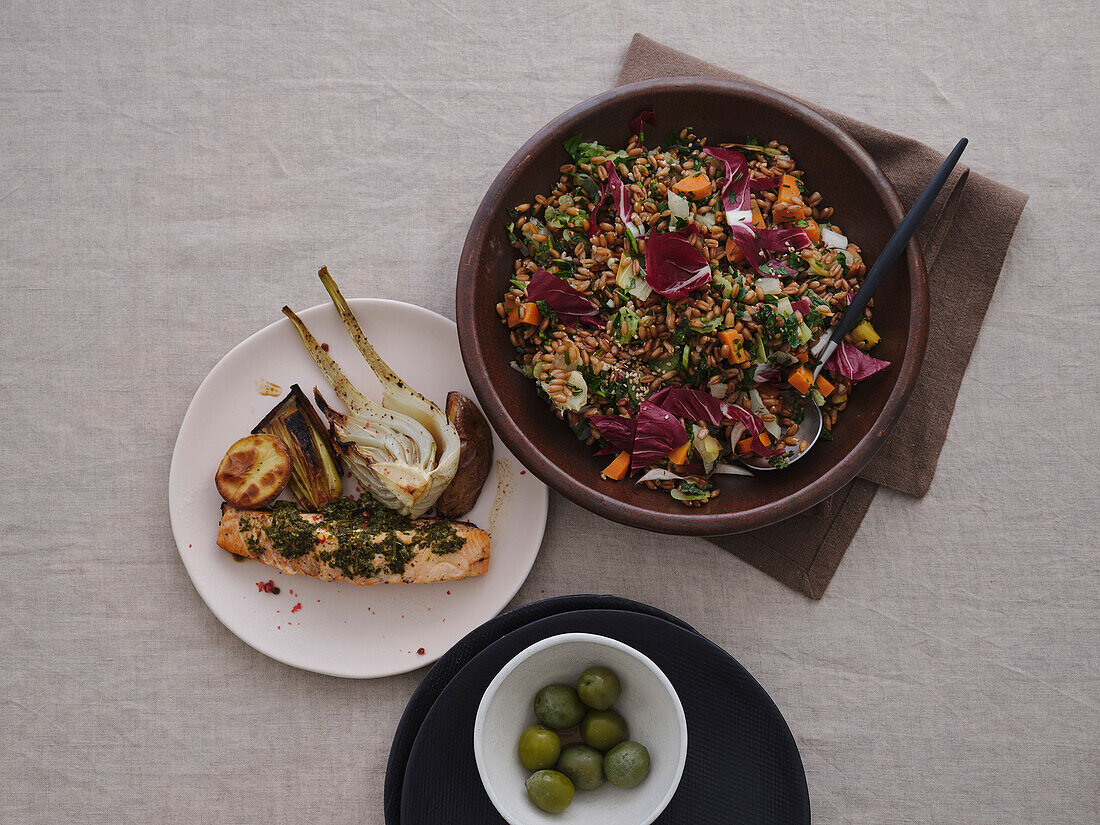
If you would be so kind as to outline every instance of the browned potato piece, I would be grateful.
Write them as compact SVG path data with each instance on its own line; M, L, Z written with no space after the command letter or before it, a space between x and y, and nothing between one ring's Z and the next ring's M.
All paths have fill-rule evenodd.
M291 474L291 462L289 450L281 439L267 434L257 434L242 438L232 445L219 465L215 479L218 491L229 504L239 509L254 509L265 506L277 497L289 481Z
M437 501L436 509L440 517L451 519L464 515L474 506L490 470L493 450L492 433L482 413L475 403L458 392L448 392L446 410L448 418L456 428L460 437L460 450L459 465L454 478Z

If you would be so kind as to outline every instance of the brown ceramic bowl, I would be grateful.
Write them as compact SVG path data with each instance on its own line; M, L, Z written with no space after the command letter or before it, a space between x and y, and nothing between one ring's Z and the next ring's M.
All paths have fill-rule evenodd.
M925 350L928 322L927 280L921 254L915 240L876 294L874 320L882 338L874 354L893 363L890 368L859 384L834 430L834 442L820 441L810 454L787 469L746 477L717 477L722 494L702 508L686 508L666 494L626 481L606 481L599 474L607 458L595 456L536 395L533 383L509 366L515 354L495 309L513 271L515 255L506 238L507 209L550 190L559 176L558 167L569 161L561 142L578 132L612 147L625 145L629 137L628 121L644 108L655 108L661 132L690 125L711 143L742 141L748 133L788 145L807 181L835 211L836 221L870 261L875 259L904 215L894 188L864 149L838 128L796 100L755 85L714 79L668 78L621 87L584 102L547 124L510 159L489 189L475 215L462 253L457 280L456 311L463 359L474 389L490 422L514 454L542 481L579 505L613 520L650 530L676 534L721 535L763 527L799 513L833 494L856 476L883 442L910 396Z

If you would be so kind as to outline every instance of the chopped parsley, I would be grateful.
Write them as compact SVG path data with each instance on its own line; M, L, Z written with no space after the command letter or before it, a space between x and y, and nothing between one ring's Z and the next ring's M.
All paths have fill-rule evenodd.
M534 302L540 313L542 318L549 319L549 327L556 327L559 323L559 319L556 312L546 300L541 299Z
M780 330L780 336L792 349L798 347L801 343L801 323L796 315L792 314L785 319Z
M700 486L692 479L686 479L678 483L677 488L683 499L691 501L706 500L710 498L710 494L708 490Z
M593 157L600 156L608 157L614 154L611 149L596 142L583 142L583 134L577 134L563 142L563 147L576 163L589 163Z
M765 336L771 338L776 336L779 330L779 326L778 317L774 307L769 304L760 304L754 316L755 321Z
M677 150L689 151L693 148L694 142L688 138L679 136L685 130L674 130L667 133L663 141L661 142L660 147L666 151L679 151ZM690 135L693 131L693 127L687 127L686 132Z

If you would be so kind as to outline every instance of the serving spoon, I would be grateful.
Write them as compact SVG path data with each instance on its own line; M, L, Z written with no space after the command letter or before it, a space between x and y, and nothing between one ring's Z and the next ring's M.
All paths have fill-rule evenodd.
M843 339L862 318L865 307L917 231L932 204L942 189L968 143L964 137L956 145L936 172L898 227L869 271L862 285L839 322L828 337L823 337L810 351L818 362L812 374L811 386L815 383L826 363L832 356ZM772 470L787 467L806 455L819 439L822 431L823 421L821 410L811 399L803 408L803 416L795 436L797 443L808 442L805 450L787 449L784 455L786 461L777 467L770 464L767 458L754 454L739 457L740 462L756 470Z

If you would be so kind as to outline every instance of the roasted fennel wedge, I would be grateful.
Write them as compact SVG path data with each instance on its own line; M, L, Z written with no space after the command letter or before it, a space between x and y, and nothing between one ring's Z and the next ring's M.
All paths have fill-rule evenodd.
M347 415L333 409L315 388L316 402L330 422L336 450L363 487L382 504L403 514L417 517L428 511L451 482L459 465L460 439L458 432L439 407L407 385L376 352L326 268L321 268L319 275L340 315L346 330L383 386L382 405L374 402L352 384L332 357L317 341L297 315L286 306L283 311L295 326L310 354L348 409Z
M267 433L280 439L288 448L291 460L290 491L301 506L316 513L324 504L342 496L342 467L332 448L328 432L299 385L294 384L286 397L282 399L254 429L253 433Z

